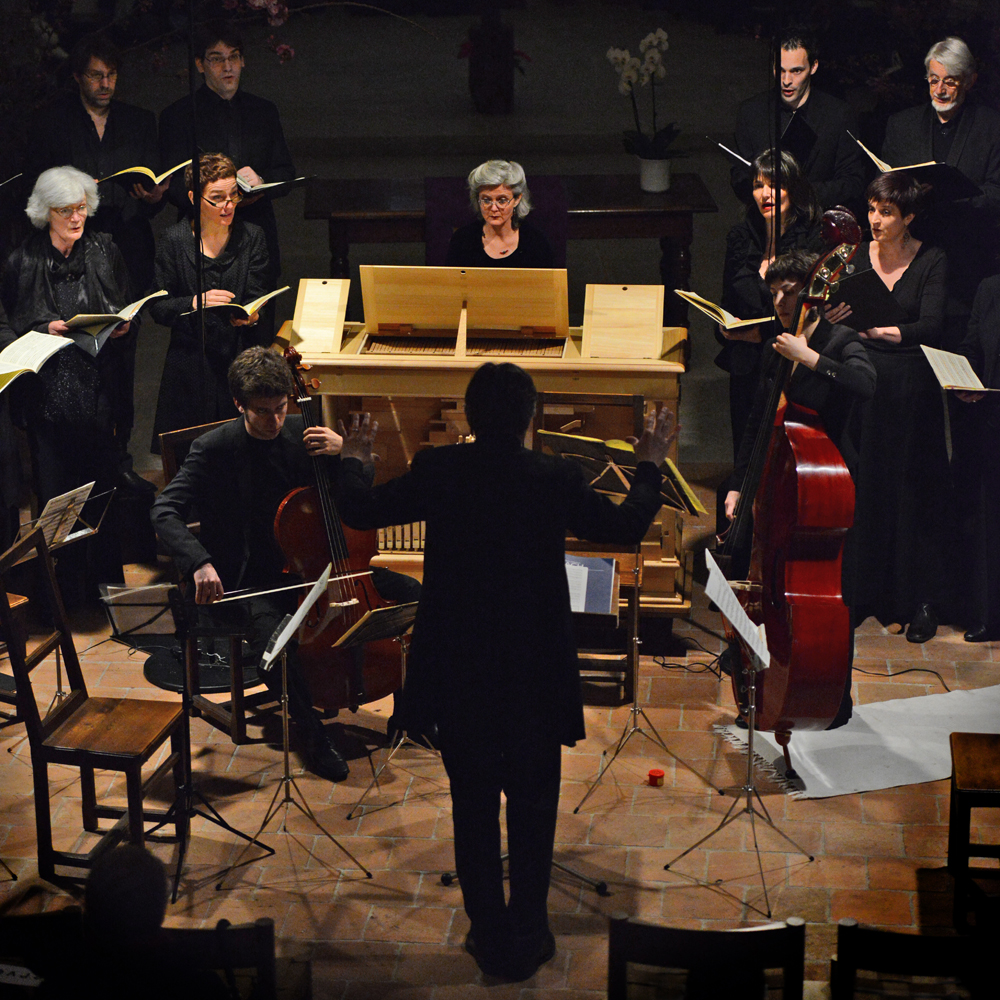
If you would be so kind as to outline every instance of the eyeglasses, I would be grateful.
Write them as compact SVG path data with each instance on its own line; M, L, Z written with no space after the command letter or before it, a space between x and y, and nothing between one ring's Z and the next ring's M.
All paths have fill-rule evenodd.
M51 209L63 219L70 219L75 214L85 217L88 212L88 207L86 202L77 205Z
M202 198L207 204L216 209L222 208L228 204L234 206L240 203L243 199L243 195L237 191L220 200L215 200L202 196Z
M942 79L934 76L930 76L926 78L930 89L936 89L941 83L946 90L950 92L958 90L962 83L962 79L950 76Z
M116 80L118 74L117 70L112 70L105 73L94 71L86 72L82 74L88 81L97 84L101 83L106 80L112 82Z
M216 53L212 53L205 56L204 62L216 68L225 64L239 65L242 60L242 55L238 50L227 55L223 55Z
M481 208L491 208L494 204L501 209L505 208L516 199L505 196L500 196L494 199L489 197L481 196L478 200Z

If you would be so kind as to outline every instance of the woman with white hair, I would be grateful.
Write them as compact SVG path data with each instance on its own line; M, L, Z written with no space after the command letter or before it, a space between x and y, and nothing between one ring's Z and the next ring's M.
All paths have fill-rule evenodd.
M86 219L96 211L99 201L95 180L72 166L47 169L38 177L25 211L36 230L8 257L0 283L0 298L17 337L33 330L61 337L68 332L67 320L79 313L115 313L130 302L129 276L122 255L107 234L86 232ZM115 442L115 418L122 353L121 337L130 331L128 322L115 329L96 357L73 345L59 351L43 365L38 378L18 387L34 463L35 487L39 503L95 480L95 494L115 486L118 476L118 457ZM95 582L122 580L121 556L107 543L100 545ZM100 532L110 543L113 532Z
M525 220L532 206L524 172L520 164L512 161L490 160L478 166L468 176L471 205L477 219L453 233L445 262L446 266L473 267L504 266L523 268L553 268L552 250L544 234Z

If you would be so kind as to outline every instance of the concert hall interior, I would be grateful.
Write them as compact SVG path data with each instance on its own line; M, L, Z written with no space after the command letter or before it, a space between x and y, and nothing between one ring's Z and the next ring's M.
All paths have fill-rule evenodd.
M954 879L949 869L950 767L947 731L976 728L1000 689L1000 595L990 589L1000 561L997 460L970 485L953 467L973 433L933 382L934 418L893 430L866 467L864 430L858 468L904 469L897 450L926 448L925 506L871 524L884 548L854 538L859 607L867 613L853 632L853 724L827 733L793 734L789 751L802 780L784 780L781 749L757 743L756 790L774 826L744 813L710 837L746 784L746 750L725 662L724 620L706 594L705 550L713 551L738 447L732 422L748 422L760 361L742 411L734 402L739 376L715 363L724 340L715 321L691 307L685 345L671 354L679 437L671 456L705 512L662 515L676 565L677 606L644 607L635 697L588 675L584 682L586 738L564 749L553 859L608 887L605 896L564 870L553 871L547 906L556 955L521 983L490 977L463 948L470 926L459 884L440 878L455 866L452 802L441 757L419 746L403 745L362 807L357 804L386 753L392 695L323 720L351 774L337 782L303 770L292 726L294 780L332 841L295 808L260 836L275 851L217 879L243 846L230 833L198 816L193 820L177 899L167 907L165 927L196 928L271 918L286 996L308 975L313 996L349 1000L493 996L577 1000L607 995L609 918L617 913L669 927L722 930L805 919L805 997L827 997L839 920L929 936L957 934ZM261 325L293 320L299 280L330 277L334 227L308 205L365 182L384 182L389 215L429 178L464 178L476 164L497 156L521 163L528 179L628 175L641 202L638 159L623 148L622 133L634 127L631 100L620 92L609 48L631 47L661 26L669 36L657 93L657 124L680 126L670 170L678 199L689 174L707 199L685 210L691 241L619 232L565 240L569 327L584 324L587 286L661 285L667 272L710 301L738 310L724 286L735 231L774 207L736 198L729 154L740 104L773 85L768 18L784 7L811 9L823 20L815 87L845 99L873 150L883 149L888 113L927 103L923 58L930 43L962 34L980 62L969 110L995 115L1000 102L1000 16L990 0L900 4L884 0L845 0L840 5L676 0L390 0L367 7L289 2L287 22L269 27L255 0L206 0L195 7L245 15L242 86L276 104L297 175L311 179L273 202L281 253L278 286L291 285ZM23 723L1 725L13 706L0 699L0 919L83 904L82 882L39 876L31 753ZM189 727L194 783L229 825L253 832L264 818L284 774L280 717L248 710L246 743L196 717ZM68 616L90 696L179 701L142 674L147 652L117 641L98 601L72 603ZM136 349L131 469L159 491L164 487L163 459L151 450L161 379L178 318L144 315ZM115 97L158 114L187 93L186 51L179 19L165 36L123 51ZM519 64L511 110L496 115L476 112L469 93L470 52L455 58L479 16L497 33L493 15L512 28ZM61 850L88 851L96 836L82 831L80 769L53 765L48 771L53 843ZM346 320L363 321L361 265L425 265L423 237L353 243ZM880 575L893 543L916 565L924 548L948 580L909 586L910 611L894 615ZM74 37L136 9L171 5L76 0ZM174 579L162 541L159 553L124 566L125 584L140 587ZM975 845L1000 843L1000 810L975 807L969 836ZM876 169L858 152L859 184L848 198L869 241L865 189ZM957 352L969 307L939 319L949 333L933 343ZM120 806L126 802L123 774L98 771L97 793ZM58 700L51 655L33 692L42 709ZM991 235L1000 231L1000 138L995 138L992 197ZM148 841L173 883L177 844ZM158 242L179 217L171 204L150 218ZM972 925L1000 920L995 886ZM983 493L982 536L970 542L973 498ZM876 347L873 413L889 364ZM29 651L44 632L31 596ZM170 782L161 780L150 796L157 808L169 805ZM0 653L0 693L13 688L9 658ZM879 195L878 202L906 217L904 195ZM937 740L931 764L912 745L925 736ZM934 696L983 691L952 709ZM939 467L919 434L941 434ZM664 308L676 327L679 301L668 286ZM897 397L877 412L906 423ZM33 515L25 492L20 522ZM983 426L1000 428L996 408ZM3 254L17 244L0 233ZM886 701L889 714L865 714ZM0 181L10 160L0 150Z

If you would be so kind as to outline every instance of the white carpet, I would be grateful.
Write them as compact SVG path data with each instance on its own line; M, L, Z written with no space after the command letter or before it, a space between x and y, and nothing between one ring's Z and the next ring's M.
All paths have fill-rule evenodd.
M952 770L948 735L952 732L1000 733L1000 685L981 689L894 700L857 707L849 724L834 731L794 733L790 744L791 760L800 778L787 780L781 751L771 733L755 733L754 751L758 761L793 797L822 798L949 778ZM734 726L719 726L718 731L734 746L746 748L746 732Z

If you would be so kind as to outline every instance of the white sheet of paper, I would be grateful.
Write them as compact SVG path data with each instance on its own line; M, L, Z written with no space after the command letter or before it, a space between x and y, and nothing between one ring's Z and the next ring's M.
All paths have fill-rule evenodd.
M62 542L69 540L70 534L78 519L95 483L91 482L60 496L51 498L34 523L22 529L19 537L23 537L36 527L42 527L47 547L52 548Z
M565 568L569 586L571 611L575 613L583 613L586 608L586 598L589 570L587 566L575 563L566 563Z
M40 367L42 363L59 350L71 345L71 341L65 338L30 330L5 348L0 356L0 373Z
M710 553L706 548L705 557L709 578L705 586L705 593L719 608L722 614L751 649L765 668L770 666L770 657L762 627L755 625L741 606L732 588Z
M970 391L987 391L965 356L921 345L924 354L940 384L946 389L953 388Z
M264 655L261 668L266 669L281 653L288 641L301 625L308 613L320 596L326 590L333 564L329 564L320 576L280 635L272 650Z

